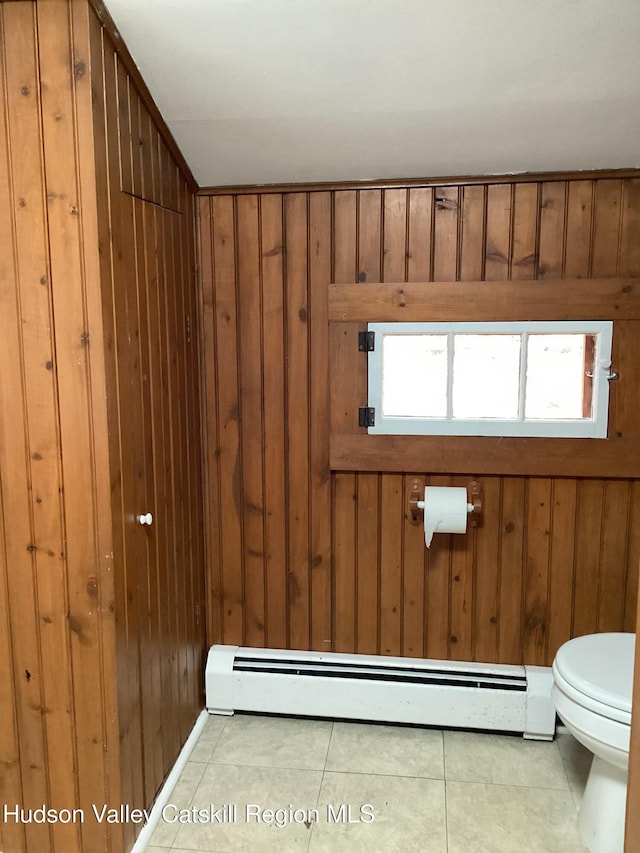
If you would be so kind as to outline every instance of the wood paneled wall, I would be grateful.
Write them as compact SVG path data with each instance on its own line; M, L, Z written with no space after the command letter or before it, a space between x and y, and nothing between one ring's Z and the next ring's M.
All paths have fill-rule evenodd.
M212 526L209 639L228 643L549 665L558 646L574 634L634 628L640 551L639 482L623 478L500 476L485 461L481 476L459 458L456 470L407 471L399 448L375 471L329 471L329 434L342 414L330 411L332 398L352 390L352 409L341 416L351 424L360 399L367 359L362 358L359 377L328 370L339 343L329 344L327 304L329 283L464 281L500 282L523 279L632 278L640 276L640 177L592 176L380 188L214 194L200 199L207 387L209 515ZM438 536L427 553L420 529L407 522L406 494L413 475L443 486L479 478L485 491L485 525L464 536ZM625 363L627 381L617 404L622 420L639 393L635 360Z
M115 655L115 623L104 374L99 283L89 77L72 73L72 23L80 34L83 16L79 4L13 2L1 4L0 139L0 321L3 355L0 364L0 480L1 484L0 611L0 800L14 807L90 808L91 802L120 802ZM11 820L0 822L0 849L7 851L108 850L109 828L95 823L21 823Z
M94 82L94 98L99 236L107 360L112 508L114 519L119 702L123 801L142 807L150 804L177 756L203 706L203 663L205 630L204 557L197 295L195 251L195 200L185 176L181 174L120 57L112 38L91 14L91 71ZM137 515L152 512L152 526L139 525ZM136 827L131 823L124 828L127 845Z
M130 848L140 826L97 823L90 805L149 807L203 706L204 578L198 337L193 179L180 168L129 63L86 0L0 3L0 332L4 344L0 378L0 801L23 808L85 809L85 822L36 824L0 821L0 849L7 851L122 851ZM138 525L136 516L149 510L155 519L151 528Z

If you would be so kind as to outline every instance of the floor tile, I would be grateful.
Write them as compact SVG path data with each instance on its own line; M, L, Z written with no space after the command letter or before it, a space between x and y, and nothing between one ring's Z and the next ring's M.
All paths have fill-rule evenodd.
M442 732L422 728L351 723L334 723L326 766L327 770L348 772L419 777L439 779L444 779L443 745Z
M563 761L566 774L577 805L581 802L594 755L572 735L568 733L558 735L556 739Z
M166 853L194 853L194 851L189 849L172 847ZM232 851L214 850L206 849L202 848L198 848L197 853L232 853Z
M172 847L166 853L194 853L194 851L183 848ZM197 853L232 853L232 851L214 850L199 848Z
M202 732L199 737L196 745L189 756L189 761L194 762L208 762L216 745L223 733L228 717L224 716L209 715Z
M444 782L439 780L375 775L325 772L318 807L319 818L311 835L310 853L391 853L413 851L424 853L446 853L446 839ZM372 806L373 822L348 822L348 807L351 806L351 820L368 819L369 811L360 812L363 805Z
M173 846L187 850L202 850L214 853L233 853L240 851L267 853L273 851L307 851L312 823L307 826L304 822L316 807L322 778L322 771L287 768L260 767L226 764L208 764L190 807L207 811L212 807L220 810L221 822L207 822L199 819L184 823L179 828ZM247 806L256 806L259 810L252 808L248 811Z
M179 808L188 807L199 785L207 764L188 761L185 766L169 798L169 803ZM151 846L169 847L173 844L179 828L179 824L160 820L151 836L150 842Z
M264 717L248 715L236 715L227 720L223 734L217 743L210 760L214 763L243 764L254 766L314 769L324 769L333 722L328 721L281 717Z
M208 809L236 804L235 823L163 822L154 831L147 853L238 853L261 853L273 850L336 853L356 851L446 851L445 796L446 789L451 853L539 853L584 853L577 829L576 808L588 773L591 756L570 734L561 734L553 744L531 742L518 738L474 732L445 732L409 727L237 715L232 718L210 718L177 784L169 800L178 809ZM268 812L261 812L262 822L246 821L245 803L253 803L264 809L284 809L289 826L270 825ZM355 822L365 802L373 805L374 823L348 823L348 805ZM315 768L278 767L278 762L300 762L300 755ZM296 809L303 809L296 817L314 820L308 828L290 813ZM444 750L447 785L441 780ZM241 760L226 763L233 753Z
M188 761L185 766L170 796L170 801L180 807L189 805L201 781L206 768L206 764Z
M449 853L528 853L587 853L580 839L572 792L515 786L453 782L447 782L446 786Z
M568 783L559 749L555 742L531 741L515 736L469 732L444 731L445 779L449 780L551 788L568 791Z

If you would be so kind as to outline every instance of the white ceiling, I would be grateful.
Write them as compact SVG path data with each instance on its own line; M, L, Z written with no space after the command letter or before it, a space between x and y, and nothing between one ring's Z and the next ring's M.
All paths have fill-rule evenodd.
M200 186L430 177L640 166L640 0L106 0L106 5Z

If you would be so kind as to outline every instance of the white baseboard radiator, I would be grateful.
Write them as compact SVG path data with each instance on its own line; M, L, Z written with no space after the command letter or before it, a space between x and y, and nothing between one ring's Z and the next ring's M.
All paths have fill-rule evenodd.
M205 682L208 713L229 715L237 711L415 724L438 727L461 728L523 733L526 739L552 740L555 729L555 711L551 697L552 673L548 667L471 663L395 657L249 648L214 644L208 654Z

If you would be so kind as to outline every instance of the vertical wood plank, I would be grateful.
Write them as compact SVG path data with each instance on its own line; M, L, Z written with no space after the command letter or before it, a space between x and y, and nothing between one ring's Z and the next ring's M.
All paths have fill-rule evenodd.
M566 191L566 182L545 182L540 185L540 206L538 279L563 277Z
M426 552L423 525L410 523L406 503L413 475L404 475L402 489L403 510L402 557L402 654L411 657L422 657L424 653L425 641L425 598ZM425 481L424 475L416 475L415 477Z
M288 612L287 602L286 481L286 459L285 428L286 418L285 389L285 301L283 264L284 242L282 195L265 195L261 200L261 240L263 300L262 327L264 387L264 460L265 496L266 641L269 647L286 648Z
M573 181L568 184L565 259L565 277L588 277L589 273L591 249L591 237L593 202L593 181Z
M500 571L501 567L499 554L501 519L501 477L484 477L481 482L483 490L483 517L482 526L475 531L475 539L474 606L472 643L473 659L479 661L495 661L498 653L498 636ZM466 537L468 548L474 532L469 526Z
M352 652L356 647L356 478L355 474L335 473L332 477L333 512L332 539L334 580L333 597L334 607L333 626L335 651ZM357 194L353 190L334 193L334 226L333 249L334 263L333 280L340 282L357 281ZM331 331L330 346L331 376L345 377L346 371L334 368L342 361L352 363L347 348L353 343L353 336L344 328L336 330L334 325ZM348 387L341 396L332 383L330 420L331 428L349 417ZM340 409L333 403L337 395L345 401ZM356 382L355 377L351 376L349 381ZM339 363L341 351L345 354Z
M379 646L382 655L400 655L402 647L402 602L403 568L402 532L403 510L403 475L386 474L381 476L380 495L380 636Z
M195 563L194 530L201 498L201 485L195 492L196 474L200 466L199 459L193 465L192 452L191 410L198 383L192 380L199 375L193 372L189 357L192 348L197 340L197 325L190 323L189 306L195 287L194 269L189 259L187 230L184 215L172 214L174 240L176 247L176 320L178 344L178 378L181 389L180 402L180 417L181 437L179 457L176 463L181 467L182 489L182 535L184 543L182 566L178 567L178 571L184 578L182 593L185 611L185 664L181 673L184 699L181 716L180 742L185 743L193 725L193 709L200 706L202 696L194 685L200 680L201 638L198 628L201 599L195 575ZM156 146L156 131L153 127L152 140L152 151ZM157 199L158 185L154 185L154 193Z
M379 648L381 654L400 655L402 646L402 610L403 558L402 542L404 510L403 479L401 475L383 474L380 479L380 515L379 519L380 551L380 628ZM407 190L384 190L383 200L384 208L384 254L383 281L404 281L406 276L408 238L407 225Z
M382 270L381 265L382 216L382 193L378 190L361 190L358 194L358 281L363 282L377 282L381 281Z
M559 647L571 637L574 587L575 559L575 539L577 484L575 479L558 479L553 480L550 557L549 598L548 643L546 665L550 665Z
M485 226L486 207L484 186L467 186L462 189L461 243L460 256L461 260L460 275L460 280L482 280L484 276Z
M333 202L334 238L333 254L334 262L333 281L346 283L358 281L357 266L357 214L358 197L356 191L339 191L334 194Z
M332 581L331 524L332 512L331 489L331 473L329 467L329 432L327 420L330 399L329 376L329 352L327 286L331 277L331 195L327 193L312 193L309 199L309 299L310 321L310 474L311 648L319 651L332 649Z
M458 232L460 205L459 192L458 187L446 187L435 189L435 203L433 249L433 277L435 281L455 281L458 277Z
M542 665L546 662L548 635L548 611L552 481L546 478L532 478L528 480L526 534L526 555L524 585L523 636L523 659L537 665Z
M379 543L380 531L379 500L379 477L375 474L357 474L357 549L356 578L357 648L360 653L377 653L379 649L380 607L379 589L380 569ZM358 276L360 281L379 281L381 277L382 219L382 192L377 190L367 190L359 192L358 247ZM366 360L357 360L359 383L366 381Z
M512 205L512 187L507 184L500 184L487 186L487 211L486 234L485 267L485 280L508 280L511 276L511 253Z
M638 603L638 597L640 557L640 482L636 480L630 483L630 503L628 544L625 587L624 618L622 630L631 632L636 631L636 614Z
M618 273L621 277L634 276L640 276L640 178L628 179L623 181L622 221L621 225L620 248L618 267Z
M175 670L171 645L176 642L175 615L175 592L171 577L173 563L173 540L172 521L173 493L171 479L171 431L167 415L170 406L166 322L166 284L167 270L165 266L163 215L162 209L147 209L147 250L150 255L148 264L151 271L148 303L149 321L150 382L152 401L154 480L156 492L155 514L158 591L158 619L161 638L159 644L159 670L161 697L171 697L175 689ZM176 740L176 729L172 702L166 701L159 706L162 729L163 764L165 768L171 752L170 743Z
M184 179L180 187L181 199L179 206L183 212L179 219L182 248L181 265L183 282L182 287L185 334L185 357L186 419L188 434L188 449L187 466L189 494L190 523L188 532L189 556L191 571L190 628L189 643L190 653L189 690L191 701L185 717L185 731L187 736L193 726L194 714L204 703L204 689L201 674L205 663L206 637L206 567L204 524L203 436L201 416L202 404L201 390L202 364L201 329L198 320L199 292L199 279L196 259L197 237L196 231L197 213L197 199L189 191L187 183ZM199 377L201 381L194 381L194 377Z
M537 260L538 196L538 183L526 183L524 184L515 184L513 188L512 240L511 261L511 271L510 278L515 279L532 279L537 277Z
M78 223L79 204L74 161L66 157L64 164L57 159L74 148L73 99L68 9L61 5L44 7L40 2L35 8L40 35L38 50L48 229L52 310L56 314L55 341L48 341L46 359L55 354L58 399L41 408L41 416L31 429L46 428L51 438L31 458L42 457L41 473L50 468L50 484L38 483L40 476L31 470L37 495L56 495L53 513L60 513L59 498L61 487L65 496L65 546L59 529L51 542L36 542L35 565L37 581L44 691L44 706L49 709L46 720L51 804L59 809L79 799L74 776L80 771L86 771L85 756L89 749L83 742L76 752L68 709L71 692L71 636L96 645L95 622L87 611L86 590L81 600L79 585L92 559L92 520L65 486L76 482L86 495L92 492L90 469L81 472L78 462L90 463L91 453L88 425L89 403L87 399L88 363L81 346L82 333L86 328L80 252L81 228ZM79 842L79 827L60 828L52 827L52 845L72 847ZM101 726L86 717L87 708L76 703L74 715L84 739L92 728L96 738L102 737ZM103 794L102 754L96 754L97 772L91 781L95 795ZM98 687L95 666L90 673L85 666L90 656L77 649L74 656L89 679ZM59 427L63 471L58 472L57 431ZM46 427L46 416L56 419L59 410L59 425ZM29 353L39 353L36 341L25 345ZM55 554L57 558L45 567L42 556ZM102 834L84 830L85 839ZM39 538L37 512L33 532ZM23 316L32 313L23 302ZM71 592L67 602L65 587ZM69 637L67 619L72 629Z
M140 508L140 513L155 510L155 492L153 462L153 443L148 378L150 370L148 350L146 346L149 336L147 321L147 261L144 205L139 199L133 199L136 285L128 294L128 310L132 339L138 344L131 376L131 420L142 439L140 456L133 461L137 504ZM162 734L159 707L153 700L159 692L159 673L156 667L153 653L158 637L157 613L156 538L149 529L140 539L138 563L139 583L139 616L141 627L139 641L139 654L141 677L141 711L143 774L145 798L153 797L162 779L161 760Z
M139 237L143 246L144 284L140 291L140 316L142 327L140 339L142 372L144 379L143 409L146 417L145 432L145 474L147 489L147 505L153 514L157 531L167 529L165 506L167 488L164 463L165 451L162 410L163 396L160 359L163 349L159 327L159 277L156 244L156 210L141 204L143 234ZM163 736L167 728L168 709L156 697L169 694L167 679L169 668L163 664L163 656L159 653L165 641L164 630L168 622L165 583L168 545L166 535L147 535L149 570L147 595L148 619L148 658L146 664L150 672L148 677L152 692L151 702L156 704L144 718L144 734L151 742L145 743L145 755L150 775L147 787L158 789L166 767L163 745Z
M451 591L450 596L449 653L452 660L473 660L473 653L475 581L474 575L475 559L475 531L470 530L466 535L448 535L450 551L450 573ZM451 486L456 487L465 487L469 477L453 476ZM439 538L437 533L434 538Z
M335 570L334 593L334 644L336 652L354 653L357 645L356 638L357 615L356 610L356 527L357 523L356 510L357 495L356 490L356 478L354 474L336 473L333 479L333 547Z
M220 503L221 509L218 533L221 543L223 594L224 601L222 634L224 643L243 645L245 641L244 632L244 590L242 566L242 535L241 504L242 474L240 452L239 413L239 376L237 358L238 321L236 304L235 231L234 200L227 196L218 196L212 200L213 246L215 285L216 350L215 361L218 391L218 473L220 485Z
M383 256L382 280L392 282L401 282L405 280L405 271L407 259L407 191L402 189L399 190L386 190L383 194L384 213Z
M114 608L118 614L116 646L118 667L121 674L118 680L118 714L119 736L128 730L132 697L135 693L134 677L137 672L137 651L127 639L129 600L127 593L127 560L132 525L125 524L131 505L129 494L130 480L123 460L132 456L128 421L120 429L121 391L127 387L128 373L125 354L117 344L119 334L126 340L126 319L123 315L121 302L115 302L116 282L126 280L126 269L123 264L123 253L115 248L122 246L122 215L120 186L117 88L115 51L111 40L104 36L99 47L103 52L103 103L96 102L96 124L104 121L104 147L95 159L104 172L99 189L109 201L99 210L100 240L104 248L100 255L103 296L105 345L107 353L107 393L111 403L108 409L110 441L110 465L113 530L114 566L120 567L115 584ZM133 766L135 748L123 751L120 764L121 794L126 801L132 802L134 797ZM124 842L132 842L132 830Z
M175 273L171 215L167 209L158 208L156 219L156 244L159 256L159 317L162 359L162 414L164 439L165 497L165 517L164 542L166 549L166 558L164 566L164 639L162 655L168 694L171 698L167 705L166 723L168 731L165 746L168 754L180 739L180 715L184 701L181 669L184 659L183 639L184 623L181 571L183 545L180 534L180 519L181 513L179 473L176 468L176 457L179 438L179 430L176 411L179 405L179 392L176 368L177 352L175 334L174 279Z
M379 489L378 474L357 475L356 482L357 492L356 523L356 652L363 654L379 654L379 568L380 564L379 543Z
M140 115L139 132L139 149L142 179L142 195L145 200L158 203L159 201L155 191L152 168L153 158L153 136L152 121L146 110L141 109ZM168 207L173 207L173 205L168 205Z
M220 499L218 416L217 412L218 388L216 372L216 331L212 229L212 201L208 198L199 198L201 285L199 310L200 314L201 343L204 372L203 379L203 433L206 438L204 450L205 472L205 532L207 536L207 646L222 642L222 603L223 589L221 568L220 521L221 508Z
M129 147L131 155L131 184L133 194L140 198L144 198L142 155L142 147L140 143L142 122L144 118L144 107L138 94L127 78L127 82L130 124L128 130L131 137L127 140L123 138L123 127L119 129L121 152L125 144ZM124 73L121 62L116 58L118 73Z
M71 33L73 44L73 66L79 70L90 67L90 74L75 75L76 147L83 244L82 256L87 324L94 346L90 356L90 373L89 392L91 399L92 448L93 562L95 576L90 576L85 587L96 613L97 623L95 633L101 669L101 702L102 746L104 773L103 786L105 802L119 802L121 798L120 766L121 760L118 744L118 718L116 672L116 621L113 604L115 596L113 564L113 518L111 512L111 496L106 365L107 339L102 297L99 215L100 204L105 205L106 193L101 194L106 173L103 98L94 96L91 83L97 81L98 88L103 83L103 57L99 27L94 11L82 0L70 0ZM74 691L80 695L84 712L96 717L95 684L81 675L74 681ZM104 830L95 840L115 853L122 848L123 837L121 831L109 832ZM84 778L79 775L79 786L85 797L92 795L97 789L84 788ZM99 772L91 754L87 763L93 776ZM86 657L83 665L95 668L95 662ZM76 667L75 672L79 675L83 669ZM102 107L102 116L96 116Z
M525 478L504 477L502 487L502 518L499 550L500 568L498 651L497 661L501 663L520 663L522 659L523 638L522 609L524 570L524 555L526 495L526 482Z
M597 630L603 632L620 630L624 617L625 579L627 562L630 484L626 481L609 480L604 483L604 496L602 542L599 575Z
M591 277L616 277L618 270L619 245L621 222L622 196L622 181L615 179L608 179L595 181L595 203L592 240L592 252Z
M431 280L431 264L434 196L432 188L418 188L409 190L409 219L408 223L407 276L407 281L426 281Z
M182 711L186 703L183 676L186 660L186 623L185 598L182 591L184 582L183 493L182 470L179 462L182 437L180 407L182 394L178 369L179 344L178 340L176 292L177 288L177 269L176 248L173 232L175 223L171 212L166 209L160 209L160 227L164 276L163 302L164 318L166 387L167 391L165 399L168 409L165 414L168 456L166 460L168 477L168 530L170 537L167 570L167 581L175 602L169 614L170 636L174 644L173 652L168 645L164 648L170 668L172 701L170 707L171 712L172 742L179 742L181 738Z
M439 659L448 659L450 652L452 587L451 572L451 557L450 536L435 536L428 551L425 587L425 617L426 615L424 657ZM451 478L447 476L429 476L427 485L436 487L441 486L451 486ZM422 531L422 540L424 545L424 531Z
M134 186L132 140L132 131L135 126L137 133L138 116L138 104L134 102L132 111L130 107L129 94L129 83L128 76L121 62L116 61L116 78L118 113L117 117L118 127L120 174L121 190L133 195L138 187Z
M573 637L596 632L598 612L598 580L602 543L602 525L604 494L604 482L596 480L580 480L578 486L578 495L576 511L576 542L574 608L572 629Z
M310 642L310 591L309 562L310 550L309 415L309 338L308 325L309 305L308 282L308 224L307 195L302 192L285 196L285 237L287 249L286 268L287 366L287 429L288 451L287 488L288 551L289 561L288 570L289 638L292 648L308 649Z

